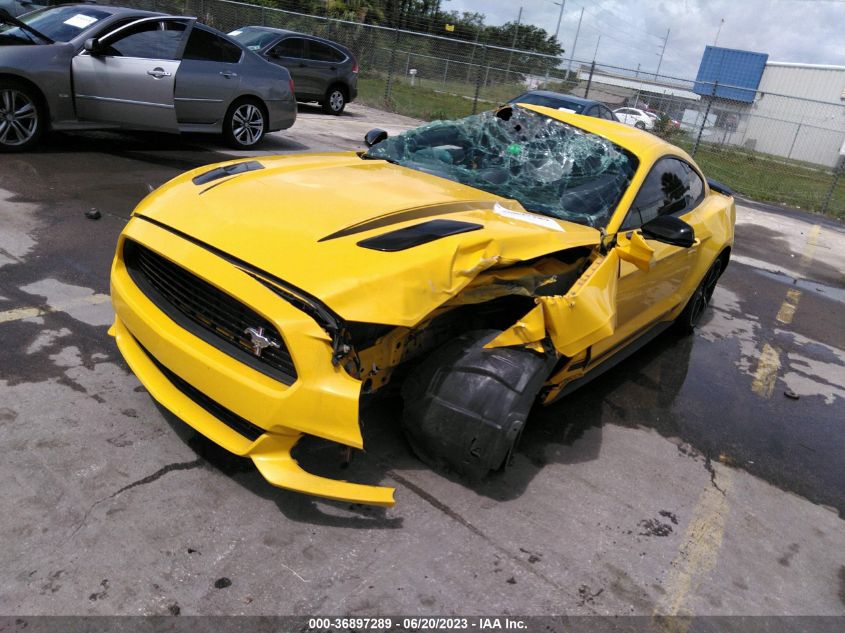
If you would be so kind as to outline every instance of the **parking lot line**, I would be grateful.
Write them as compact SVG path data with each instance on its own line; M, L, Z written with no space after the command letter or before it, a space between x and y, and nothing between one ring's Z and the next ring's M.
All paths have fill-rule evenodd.
M791 289L787 291L787 295L776 316L776 320L784 324L790 324L793 320L802 292L796 289Z
M715 480L702 492L693 510L692 518L688 526L678 553L671 563L664 586L666 593L661 606L654 610L654 616L669 616L686 615L690 613L685 607L686 599L696 588L702 576L712 570L716 565L724 536L726 520L729 512L728 495L732 481L732 473L727 467L719 471L719 486L715 486ZM677 619L673 631L685 631L689 622Z
M768 343L765 343L759 358L752 383L752 391L757 394L765 398L770 398L773 392L778 372L780 368L780 362L779 351Z
M5 311L0 313L0 323L22 320L23 319L36 317L53 312L61 312L71 308L87 305L96 305L108 302L110 299L109 295L96 293L88 296L73 299L73 300L50 306L17 308Z
M821 225L813 225L808 233L808 234L805 246L800 261L803 266L808 266L812 261L821 232Z

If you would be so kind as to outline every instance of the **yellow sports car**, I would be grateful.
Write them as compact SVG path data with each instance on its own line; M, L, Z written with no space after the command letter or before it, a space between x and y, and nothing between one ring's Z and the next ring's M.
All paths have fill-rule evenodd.
M322 478L302 470L290 452L304 434L360 449L359 398L401 378L404 403L403 428L413 451L425 462L475 478L507 465L535 399L550 403L608 367L673 323L689 331L699 318L730 258L736 210L729 189L706 180L688 154L648 133L617 123L536 106L511 105L458 121L430 123L391 138L378 129L367 134L368 151L294 155L234 161L197 169L173 180L142 200L120 237L110 278L116 319L111 331L124 358L155 399L198 431L235 454L249 457L272 485L334 499L391 506L394 489Z

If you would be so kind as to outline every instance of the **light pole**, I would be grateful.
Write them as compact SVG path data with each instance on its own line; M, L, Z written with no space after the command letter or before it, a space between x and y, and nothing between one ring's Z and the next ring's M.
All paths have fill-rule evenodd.
M584 11L584 8L582 7L576 32L567 68L567 81L571 70L572 60L573 60L581 25Z
M717 44L720 33L725 20L723 17L720 21L720 24L717 30L716 37L715 35L713 47L714 45L714 48Z
M515 48L517 43L518 31L521 21L523 11L523 7L520 6L517 20L514 31L514 35L510 53L509 54L507 67L506 72L505 79L506 83L509 79L510 70L513 54L513 49Z
M561 22L566 0L562 0L561 2L552 2L560 6L560 10L555 33L554 37L557 41Z
M661 51L660 57L656 73L655 74L655 80L657 80L662 62L663 56L665 52L669 37L670 33L670 29L667 28L667 33L665 38L663 47Z

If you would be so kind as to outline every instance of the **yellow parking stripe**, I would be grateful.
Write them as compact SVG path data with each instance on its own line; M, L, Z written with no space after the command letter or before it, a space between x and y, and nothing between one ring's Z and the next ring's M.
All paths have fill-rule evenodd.
M794 315L797 309L798 303L801 296L801 291L796 289L791 289L787 292L787 296L780 308L776 316L776 320L784 324L789 324L793 321Z
M777 378L777 373L780 368L780 359L778 350L770 345L769 343L765 343L759 358L752 383L752 391L757 394L765 398L770 398L773 392L775 383Z
M719 471L719 487L708 485L698 499L678 553L670 565L663 586L667 592L654 611L654 616L667 616L690 615L685 603L690 593L694 592L704 575L715 567L722 546L727 516L729 512L728 495L732 482L731 469L725 468ZM689 620L679 619L671 621L671 630L681 632L688 628Z
M65 302L41 308L32 307L11 309L0 313L0 323L22 320L23 319L37 317L52 312L60 312L72 308L87 305L95 305L108 302L110 299L109 295L97 293Z
M804 249L800 261L803 266L807 266L812 262L816 247L821 231L820 225L814 225L809 231Z

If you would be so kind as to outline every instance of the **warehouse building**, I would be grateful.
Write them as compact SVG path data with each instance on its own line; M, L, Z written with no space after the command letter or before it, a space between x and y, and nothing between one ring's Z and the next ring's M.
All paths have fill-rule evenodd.
M703 139L710 142L744 147L749 150L829 167L838 165L845 148L845 67L768 61L767 54L707 46L700 65L693 91L702 97L702 103L697 112L688 112L684 119L685 128L696 129L704 123Z

